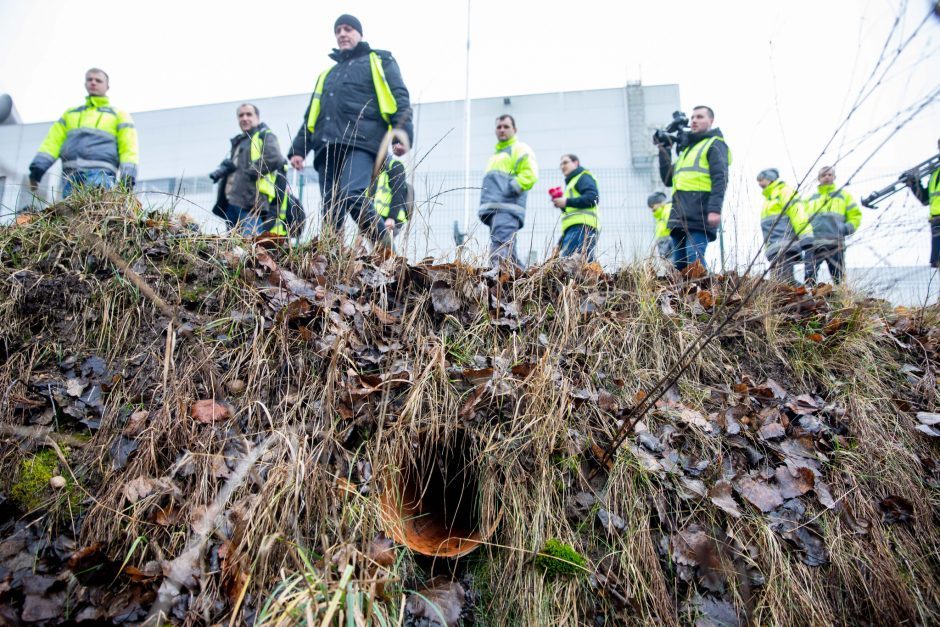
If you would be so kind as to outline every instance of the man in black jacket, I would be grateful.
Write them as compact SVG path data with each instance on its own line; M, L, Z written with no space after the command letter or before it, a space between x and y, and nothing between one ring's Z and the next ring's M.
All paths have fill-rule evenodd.
M671 144L654 141L659 149L659 160L660 172L663 183L674 188L673 203L668 225L674 246L673 261L679 271L698 262L705 268L705 253L708 242L716 239L721 219L722 205L728 182L728 169L731 159L731 154L720 130L712 127L714 120L714 113L710 107L698 106L693 109L690 126L691 132L686 135L682 144L675 146L678 158L673 165L670 153Z
M399 68L390 52L372 49L362 38L362 26L357 18L342 14L333 25L338 47L328 56L337 63L320 74L300 129L288 154L292 166L301 171L307 154L312 150L323 202L324 224L340 232L348 212L373 241L385 238L385 223L375 213L368 192L377 155L386 132L393 128L399 129L407 135L409 146L413 138L409 93L403 82Z
M237 115L240 132L232 138L229 157L223 160L218 169L208 176L218 185L217 200L212 212L223 219L230 228L239 228L244 236L255 236L266 230L279 234L286 234L283 218L278 215L275 181L278 173L287 167L276 137L260 119L260 113L255 105L248 103L238 106Z

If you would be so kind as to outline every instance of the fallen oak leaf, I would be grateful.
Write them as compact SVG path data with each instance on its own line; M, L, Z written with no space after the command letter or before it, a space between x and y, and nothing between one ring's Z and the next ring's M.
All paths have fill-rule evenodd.
M198 422L205 424L211 424L217 421L226 419L230 417L231 413L227 406L210 399L200 400L193 404L190 413L191 417Z
M757 481L749 477L744 477L737 482L736 488L743 498L764 513L770 512L783 504L784 500L779 490L775 487L763 481Z
M814 488L815 482L815 476L812 470L804 466L792 468L782 465L776 468L775 473L775 478L780 488L780 492L784 500L801 496Z
M776 422L772 422L761 427L758 433L761 439L766 440L770 440L785 437L786 433L782 424Z
M729 481L723 480L719 480L715 484L708 492L708 496L711 502L730 515L735 518L740 518L742 515L732 494L732 485Z
M154 484L152 480L146 477L138 477L129 481L123 488L123 494L128 501L132 504L152 494L154 490Z

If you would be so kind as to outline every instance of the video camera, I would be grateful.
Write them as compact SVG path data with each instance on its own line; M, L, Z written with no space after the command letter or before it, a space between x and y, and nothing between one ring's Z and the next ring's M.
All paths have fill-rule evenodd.
M229 159L224 159L216 170L209 174L209 178L215 183L234 172L237 168L235 164Z
M653 143L668 149L673 145L684 145L690 131L689 126L689 120L684 112L678 111L674 111L672 115L672 121L663 129L657 129L653 135Z

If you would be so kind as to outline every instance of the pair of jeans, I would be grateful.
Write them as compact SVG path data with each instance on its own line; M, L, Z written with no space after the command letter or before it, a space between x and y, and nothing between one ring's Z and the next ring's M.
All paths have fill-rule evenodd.
M819 267L825 262L828 266L832 281L836 285L840 284L844 281L845 266L844 243L840 242L838 244L830 246L817 246L809 249L806 254L805 267L805 272L807 281L817 282Z
M578 224L567 228L563 233L560 242L560 256L565 257L580 255L584 255L588 262L593 262L595 259L595 254L597 243L597 231L593 228L583 224Z
M244 237L253 237L261 234L262 230L262 219L258 214L228 203L225 210L226 221L230 228L237 229Z
M342 232L347 214L351 215L363 233L373 242L392 241L394 233L387 234L383 219L375 212L373 204L368 192L372 179L375 157L372 153L363 150L334 145L327 148L316 156L314 164L318 174L319 184L323 204L322 213L324 226L329 225L337 234Z
M75 191L80 188L100 188L108 190L114 188L116 181L116 177L114 173L106 169L93 168L93 169L69 171L64 173L63 197L68 197Z
M682 270L698 261L706 269L705 255L708 242L707 232L702 231L673 229L670 234L673 245L673 263L678 270Z

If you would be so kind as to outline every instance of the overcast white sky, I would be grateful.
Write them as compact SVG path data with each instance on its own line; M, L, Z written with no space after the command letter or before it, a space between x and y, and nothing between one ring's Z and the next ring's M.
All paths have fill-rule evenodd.
M662 0L658 2L507 2L472 0L471 96L478 97L622 86L627 80L640 79L646 84L679 83L683 108L702 103L711 105L733 151L734 202L741 229L752 232L761 200L753 176L763 167L776 166L790 182L801 178L813 166L885 52L889 59L931 10L929 0L824 0L694 2ZM136 111L309 92L333 45L332 23L341 12L353 13L362 21L366 41L395 53L415 102L463 98L466 3L462 1L335 1L203 2L172 0L153 2L98 0L91 4L58 0L0 0L0 92L10 93L25 122L52 120L83 99L83 70L100 65L111 74L111 100L125 110ZM821 161L838 163L843 180L871 157L850 185L856 196L864 196L884 179L934 154L940 130L940 100L936 99L880 150L876 150L900 112L918 104L940 84L940 20L930 18L886 73L881 83L839 133ZM898 204L893 213L866 214L866 228L904 222L922 230L925 208Z

